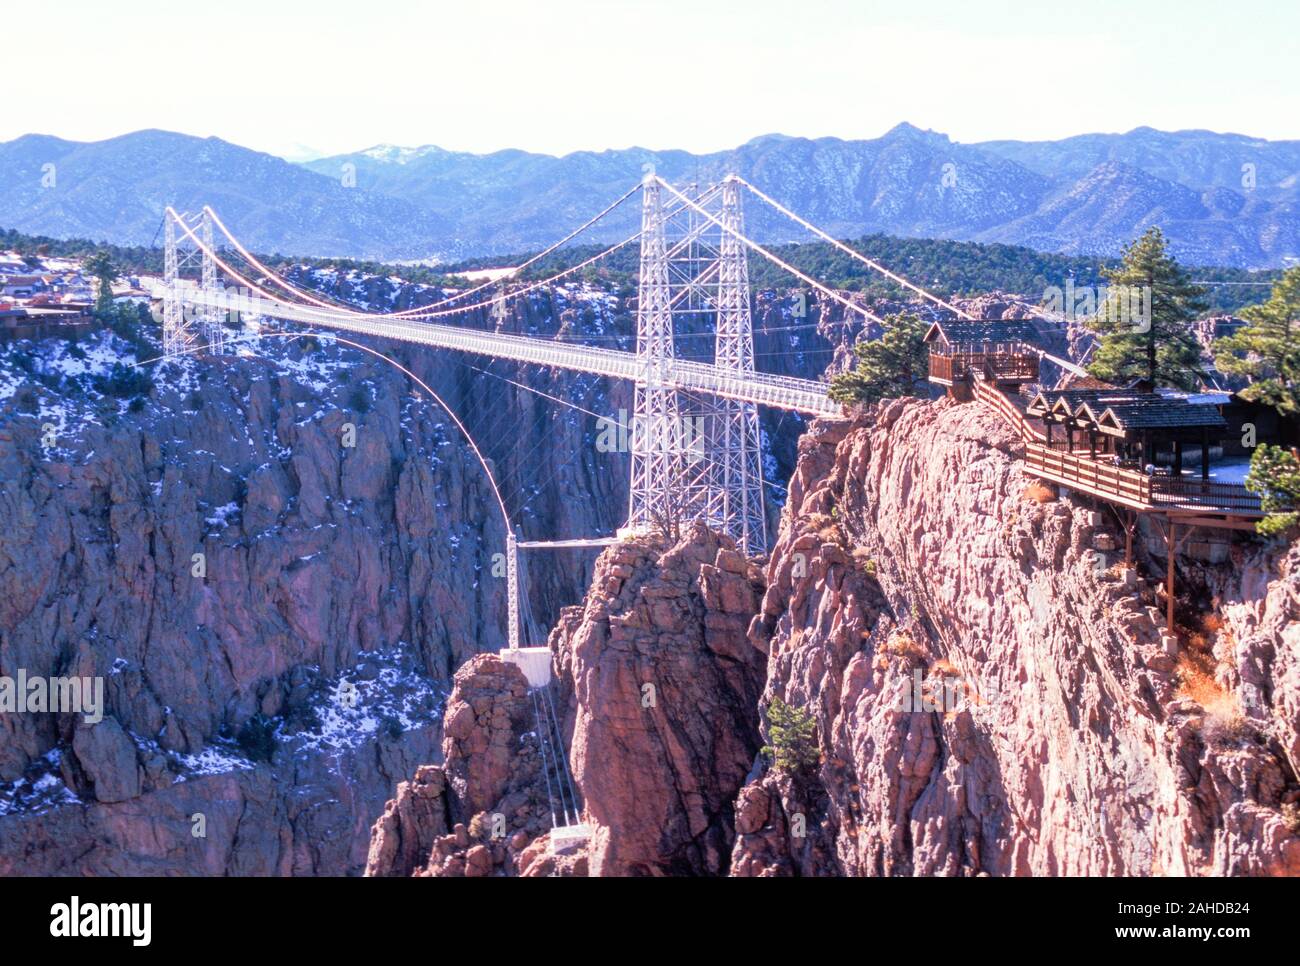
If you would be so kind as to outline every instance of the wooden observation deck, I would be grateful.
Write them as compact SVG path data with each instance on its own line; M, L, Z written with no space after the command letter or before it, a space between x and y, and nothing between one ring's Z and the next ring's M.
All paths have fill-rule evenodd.
M1119 388L1085 378L1071 388L1047 390L1031 386L1038 380L1041 352L1026 342L1021 322L990 321L934 324L924 339L929 346L929 381L945 386L950 397L983 403L998 413L1016 432L1024 446L1024 469L1035 477L1111 504L1125 531L1125 567L1133 565L1133 537L1140 518L1148 517L1167 547L1167 632L1174 631L1174 558L1194 527L1252 531L1264 515L1258 495L1239 483L1210 480L1212 448L1218 447L1221 455L1229 450L1234 435L1224 414L1231 406L1229 396L1164 394L1142 386ZM1199 448L1200 476L1184 474L1185 448Z
M1156 513L1199 525L1251 530L1262 515L1259 497L1240 484L1209 480L1211 447L1229 431L1219 406L1142 390L1112 387L1090 381L1083 389L1038 390L1030 396L1020 390L1038 379L1041 352L1021 339L1029 334L1024 322L987 321L935 324L927 334L930 382L945 386L954 397L982 402L997 411L1016 431L1025 445L1025 469L1037 477L1108 501L1138 513ZM1184 448L1200 448L1201 479L1189 478L1183 474ZM1158 466L1157 452L1173 455Z

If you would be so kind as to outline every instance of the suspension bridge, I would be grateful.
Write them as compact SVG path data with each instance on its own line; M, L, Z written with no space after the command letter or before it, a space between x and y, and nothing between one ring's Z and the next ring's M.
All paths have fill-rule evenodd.
M519 266L514 275L593 228L641 190L641 230L548 278L488 293L498 282L490 281L425 306L387 313L365 311L293 284L257 259L208 206L193 216L168 208L164 220L163 357L194 351L222 354L230 338L224 320L231 315L266 318L634 382L635 403L628 434L632 471L626 533L698 518L733 537L748 554L761 554L767 547L757 406L812 415L838 415L841 408L827 397L827 383L760 372L755 369L748 269L749 253L768 259L829 300L869 321L882 321L868 309L805 274L745 234L741 193L749 193L858 261L964 319L969 315L843 244L735 175L702 189L679 189L652 173L579 228ZM508 303L569 277L638 241L640 248L635 352L451 324L486 309L498 314ZM716 321L712 363L680 358L675 345L674 318L683 313L710 313ZM509 569L515 591L517 541L507 519ZM519 646L518 609L512 597L508 636L511 649ZM247 267L243 272L232 265L237 256ZM225 238L226 249L216 245L217 232Z
M226 320L231 317L272 319L354 335L374 337L634 382L635 402L628 434L632 477L625 535L700 519L730 536L751 556L767 550L758 406L815 416L838 415L842 408L827 397L827 383L760 372L755 367L748 258L765 258L831 302L871 323L883 321L868 309L804 273L744 233L743 198L747 193L851 257L963 320L971 316L843 244L734 174L706 187L678 188L652 173L579 228L514 269L511 278L588 231L640 192L641 226L638 232L544 279L515 285L493 279L427 305L391 312L369 312L293 283L258 260L208 207L190 215L168 208L164 218L163 359L199 352L220 355L235 348ZM500 325L505 305L582 271L634 243L640 243L635 352L453 324L487 309ZM486 459L468 439L494 488L505 526L508 613L506 659L519 665L533 688L537 728L557 835L569 830L580 837L579 807L563 750L562 731L549 696L550 658L548 648L523 646L518 550L606 545L616 540L519 541ZM674 321L684 313L712 316L714 327L713 362L683 359L677 351ZM466 428L429 386L389 358L442 405L469 439ZM341 341L386 359L380 352L342 337Z

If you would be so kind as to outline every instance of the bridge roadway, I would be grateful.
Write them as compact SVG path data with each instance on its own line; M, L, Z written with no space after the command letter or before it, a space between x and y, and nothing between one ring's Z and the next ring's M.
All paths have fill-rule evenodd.
M364 316L302 305L231 290L207 291L191 283L181 285L180 300L184 305L283 319L304 324L393 339L520 362L632 380L645 380L644 367L635 354L619 350L587 346L537 337L495 333L430 322ZM675 359L667 363L659 381L666 386L817 416L837 416L842 408L827 397L827 384L809 380L761 373L741 374L706 363Z

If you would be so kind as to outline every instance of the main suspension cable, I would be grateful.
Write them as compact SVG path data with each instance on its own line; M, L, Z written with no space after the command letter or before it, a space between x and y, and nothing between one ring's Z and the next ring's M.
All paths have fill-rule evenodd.
M739 176L733 176L734 180L747 188L757 197L784 215L851 257L887 277L898 284L913 291L936 304L953 312L963 319L969 321L975 321L971 315L886 268L873 260L851 248L787 208Z

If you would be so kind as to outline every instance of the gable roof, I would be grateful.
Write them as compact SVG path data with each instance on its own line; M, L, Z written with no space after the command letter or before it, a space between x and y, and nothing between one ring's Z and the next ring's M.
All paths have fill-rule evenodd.
M1119 388L1095 388L1059 390L1041 390L1029 404L1028 410L1031 414L1040 415L1050 411L1059 415L1063 413L1077 416L1083 404L1103 402L1107 404L1141 400L1139 395ZM1096 409L1098 413L1105 408L1104 404Z
M1077 373L1066 371L1056 388L1062 390L1109 389L1120 389L1112 384L1096 378L1090 375L1081 375Z
M1122 436L1132 430L1193 428L1202 427L1226 430L1228 425L1215 405L1193 404L1182 400L1176 401L1158 399L1150 402L1128 402L1109 405L1096 419L1099 430Z
M924 337L924 342L928 343L941 340L949 344L975 344L1031 341L1036 338L1036 330L1032 323L1022 320L978 320L974 321L942 321L933 323Z

